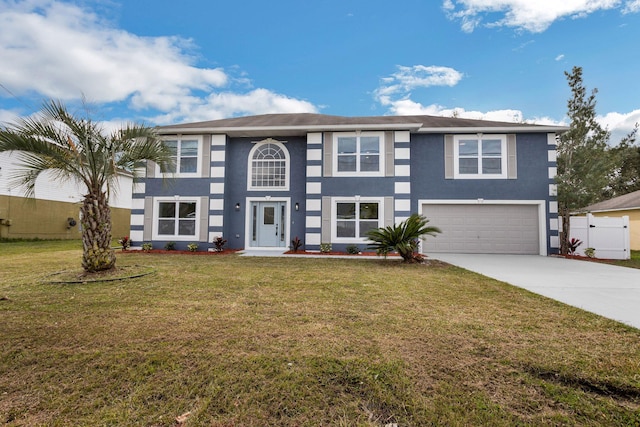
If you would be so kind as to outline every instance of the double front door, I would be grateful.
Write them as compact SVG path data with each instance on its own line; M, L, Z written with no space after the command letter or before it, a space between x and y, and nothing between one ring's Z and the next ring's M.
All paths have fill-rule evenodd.
M286 247L286 202L277 202L261 201L251 203L251 246L258 247Z

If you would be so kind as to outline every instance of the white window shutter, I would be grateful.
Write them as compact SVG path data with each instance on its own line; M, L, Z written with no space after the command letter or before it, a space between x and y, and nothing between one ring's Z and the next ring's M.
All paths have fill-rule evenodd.
M517 164L516 141L516 134L507 134L507 179L517 179Z
M454 139L453 135L445 135L444 140L444 157L445 175L445 179L454 179Z
M323 135L323 171L325 177L331 177L333 165L332 166L333 154L333 132L325 132Z

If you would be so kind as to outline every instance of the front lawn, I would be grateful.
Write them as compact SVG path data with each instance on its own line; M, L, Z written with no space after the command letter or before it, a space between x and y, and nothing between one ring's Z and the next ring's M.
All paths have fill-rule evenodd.
M629 260L625 260L613 261L612 263L616 265L628 267L633 268L640 269L640 250L632 250L631 255Z
M155 266L157 273L128 281L66 285L41 283L46 274L80 266L80 251L67 242L51 243L34 242L17 246L3 243L0 263L0 423L9 426L79 426L112 425L175 426L180 415L184 426L337 426L504 425L638 425L640 421L640 331L458 268L402 264L396 261L289 258L245 258L234 255L212 256L166 255L136 253L118 254L118 264Z

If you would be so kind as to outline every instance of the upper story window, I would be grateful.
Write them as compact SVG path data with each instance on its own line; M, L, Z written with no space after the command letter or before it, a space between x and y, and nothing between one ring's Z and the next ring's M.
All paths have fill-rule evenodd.
M271 139L269 139L258 143L251 151L249 158L249 177L248 188L251 190L289 190L289 156L288 152L282 143Z
M334 150L334 168L333 172L334 176L382 176L384 173L384 134L381 132L350 132L348 133L335 133L333 142Z
M180 177L199 177L202 153L200 137L189 136L179 137L165 139L164 142L171 152L174 163L173 167L159 172L169 174L174 174Z
M507 178L507 140L506 135L456 135L454 138L454 170L455 178L466 178L470 179L479 178L485 179L498 178Z

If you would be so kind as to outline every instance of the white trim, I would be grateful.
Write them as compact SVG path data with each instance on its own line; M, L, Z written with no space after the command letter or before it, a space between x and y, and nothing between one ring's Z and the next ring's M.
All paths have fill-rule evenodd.
M550 201L549 204L549 213L553 214L557 214L558 212L558 202L556 201Z
M410 169L411 171L410 165L395 165L394 168L394 175L397 177L408 177L412 174L410 174Z
M400 199L396 198L394 202L394 208L396 212L406 212L411 211L411 200L409 199Z
M384 201L384 197L374 197L359 196L355 197L331 197L331 243L364 243L369 242L367 238L354 237L354 238L337 237L337 203L354 203L358 204L365 203L378 203L378 227L384 227L384 216L385 210ZM356 217L356 224L358 220Z
M406 143L410 142L410 131L395 131L394 134L394 138L395 142L402 143Z
M144 214L131 214L130 223L131 226L144 226Z
M305 236L305 240L304 244L307 245L320 245L321 243L321 234L319 233L306 233Z
M411 183L409 182L395 182L394 185L394 193L397 194L410 194L411 192Z
M551 218L549 221L549 229L552 231L558 231L559 229L559 219L557 218Z
M290 185L290 167L291 161L288 149L287 149L282 141L279 141L269 138L264 140L256 142L250 151L248 156L247 177L247 191L289 191ZM276 187L258 186L253 186L252 183L253 159L254 153L266 144L269 144L277 146L281 149L285 157L285 185Z
M549 195L554 197L557 196L557 184L549 184Z
M245 197L245 243L244 245L245 249L258 250L273 250L274 246L265 247L251 246L251 227L252 213L250 207L253 202L284 202L286 205L285 210L286 214L285 225L285 245L283 248L289 247L290 237L291 213L291 197L278 197L267 196L263 197Z
M516 133L531 132L535 133L548 132L557 132L561 133L567 131L569 127L557 126L534 125L530 126L511 126L489 127L422 127L416 132L421 133L484 133L489 134L496 133Z
M556 133L551 132L547 134L547 145L552 145L557 146L558 144L557 136ZM565 130L568 130L568 128L565 128Z
M306 202L306 211L307 213L312 212L320 212L321 210L321 206L322 202L321 199L307 199Z
M179 172L180 164L180 152L177 152L175 168L176 166L176 171L172 173L162 173L159 165L155 163L155 176L158 177L181 178L198 178L202 177L202 168L203 150L204 144L202 135L185 135L178 134L176 135L163 135L162 140L165 141L177 141L180 148L183 141L197 141L196 172L183 173Z
M398 160L410 160L410 148L395 148L395 159Z
M447 204L452 205L537 205L538 209L539 247L539 255L546 256L548 253L547 249L546 206L546 200L495 200L473 199L418 199L418 208L420 213L422 213L422 206L426 204L437 205Z
M612 212L627 211L631 211L640 209L640 205L636 207L618 208L607 209L589 210L585 211L588 213L605 213Z
M317 149L313 148L315 149L307 149L307 161L321 161L322 159L322 149Z
M307 136L307 144L322 144L322 133L320 132L314 132L312 133L308 133Z
M224 194L225 183L210 183L210 194L215 195L219 195Z
M131 230L129 234L130 234L130 240L133 241L138 242L143 241L143 238L144 234L143 230Z
M224 208L224 199L218 199L210 198L209 201L209 209L212 211L219 210L223 210Z
M213 178L224 178L225 174L225 168L226 167L223 166L219 167L211 167L210 170L210 177Z
M321 194L322 189L321 191L322 186L321 182L307 182L306 185L306 194Z
M507 179L508 175L507 170L508 165L507 164L508 157L507 150L507 138L506 134L479 134L475 135L471 134L459 134L453 136L454 144L454 179ZM498 138L501 142L501 151L500 155L501 165L501 174L482 174L482 159L487 157L483 157L481 152L482 148L481 140L494 140ZM460 140L467 139L471 140L475 139L478 143L478 153L476 158L478 162L478 172L475 174L464 174L460 173L460 161L459 144ZM498 158L496 157L488 157L490 158Z
M421 123L390 123L366 124L362 123L360 124L351 124L339 125L335 124L319 125L277 126L241 126L219 127L172 127L166 130L172 134L179 133L189 134L204 133L230 134L239 133L243 135L254 132L262 134L266 132L271 132L282 135L283 133L294 132L306 132L307 134L319 132L337 131L376 130L392 130L396 131L399 129L416 131L420 129ZM435 128L441 133L449 128ZM548 129L535 128L538 132Z
M307 172L306 170L307 177L321 177L322 175L322 167L318 165L308 165L307 168Z
M144 199L142 198L133 198L132 201L131 209L137 209L144 210Z
M132 194L145 194L146 190L146 184L143 182L134 182L132 185Z
M153 197L153 227L152 240L181 241L199 241L200 223L200 208L201 198L194 196L189 197L174 196L170 197ZM159 208L159 202L171 202L175 203L182 202L195 203L195 231L193 235L162 235L158 234Z
M366 132L357 131L353 132L333 132L332 172L332 176L337 177L380 177L385 176L385 137L384 132ZM360 151L361 137L373 136L378 137L379 144L378 149L379 168L378 171L360 171L361 159L363 155ZM356 152L353 154L356 158L356 171L338 171L338 139L341 137L356 137Z
M548 162L557 162L557 151L555 150L548 150Z
M557 175L557 167L549 167L548 170L548 178L551 179L555 179Z
M552 248L556 248L556 249L560 247L559 238L559 236L550 236L550 247Z
M222 215L210 215L209 218L209 226L212 227L222 227L223 225L224 220L224 216Z
M305 227L308 228L321 228L321 222L322 224L321 217L319 216L307 216L305 219Z

